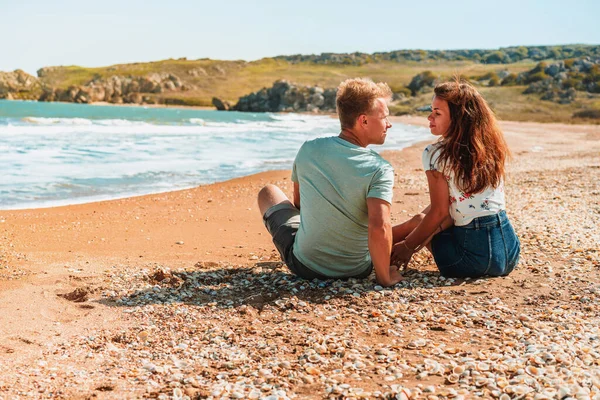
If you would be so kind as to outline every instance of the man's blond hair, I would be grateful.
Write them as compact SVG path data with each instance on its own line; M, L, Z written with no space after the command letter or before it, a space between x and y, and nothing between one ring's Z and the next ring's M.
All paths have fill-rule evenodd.
M355 78L353 79L348 79L341 83L337 90L336 101L336 106L342 129L347 128L353 128L358 117L363 114L367 114L373 110L375 101L378 98L391 99L392 95L392 91L387 84L382 82L374 83L371 79L363 78Z

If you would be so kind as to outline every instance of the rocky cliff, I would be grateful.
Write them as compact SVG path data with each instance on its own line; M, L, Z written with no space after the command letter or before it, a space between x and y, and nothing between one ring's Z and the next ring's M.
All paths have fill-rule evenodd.
M42 86L39 79L20 70L16 70L13 72L0 72L0 99L12 99L35 100L40 96Z
M162 73L154 73L141 77L112 76L108 78L96 78L84 85L73 85L65 89L45 88L39 100L44 101L60 101L80 103L107 102L116 104L129 103L135 103L140 104L157 102L155 95L165 92L186 91L194 88L192 86L183 84L180 78L174 74Z
M234 111L255 112L335 112L336 107L335 103L336 89L331 88L325 89L318 86L304 86L296 85L284 80L277 80L271 88L264 88L258 91L242 97L238 101L230 110Z

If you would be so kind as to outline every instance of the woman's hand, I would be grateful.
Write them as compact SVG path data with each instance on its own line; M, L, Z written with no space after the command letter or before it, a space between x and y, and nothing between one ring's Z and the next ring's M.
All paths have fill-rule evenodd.
M405 241L401 241L393 246L392 250L391 259L391 263L399 267L406 267L410 261L414 252L414 250L408 248Z

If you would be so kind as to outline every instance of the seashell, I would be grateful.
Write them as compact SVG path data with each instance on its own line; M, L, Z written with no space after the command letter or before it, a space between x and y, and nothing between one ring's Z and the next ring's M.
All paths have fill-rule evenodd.
M501 377L499 378L497 378L496 383L497 386L502 389L506 388L509 384L509 383L505 378Z
M308 358L308 360L312 363L318 363L322 360L320 356L316 354L311 354Z
M526 367L525 370L528 374L534 376L538 376L540 373L541 372L539 368L538 368L534 366L530 365Z
M490 370L490 366L489 364L484 362L481 362L477 364L477 370L480 371L488 371Z
M360 370L365 368L365 363L358 361L353 364L353 365L356 370Z
M511 398L508 394L504 393L501 396L500 394L499 400L511 400Z
M183 391L179 388L174 388L173 391L173 399L182 399L183 397Z
M431 375L436 375L443 376L445 369L442 365L438 365L435 369L430 372Z
M262 393L255 389L248 394L248 398L253 400L258 399L260 398L261 394Z
M589 399L590 397L590 389L586 387L580 387L577 391L575 395L576 398L579 399Z
M425 346L427 342L425 340L421 339L417 339L417 340L412 341L407 344L407 348L412 349L416 349Z
M521 396L530 392L531 390L531 389L525 386L517 385L519 386L515 386L514 389L513 393L518 396Z
M145 342L147 341L149 337L149 333L145 330L138 333L138 337L140 341Z
M311 375L318 375L320 374L320 370L318 368L311 366L307 366L305 369L306 372Z
M449 384L454 384L458 382L460 377L457 374L453 373L446 377L447 382L451 383Z
M481 377L476 379L474 383L476 387L480 387L484 386L488 383L488 379L486 378Z
M452 370L453 373L459 375L463 374L465 371L465 367L462 365L456 365Z
M537 394L534 396L534 400L548 400L556 398L556 390L555 390L551 388L548 388L541 393Z
M402 389L402 393L401 391L396 397L397 399L402 400L409 400L411 397L411 393L409 389Z

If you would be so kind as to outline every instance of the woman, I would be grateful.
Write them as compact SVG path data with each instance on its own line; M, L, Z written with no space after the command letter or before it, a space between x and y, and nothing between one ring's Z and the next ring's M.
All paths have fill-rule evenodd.
M407 265L414 253L424 246L429 248L442 275L446 277L460 277L503 276L509 274L517 264L520 252L520 243L506 214L504 189L505 163L509 150L493 113L486 102L473 86L466 82L457 80L440 84L435 87L431 113L428 117L431 133L441 137L437 142L425 148L422 159L429 187L431 204L420 214L393 229L395 243L392 253L392 262L398 265Z

